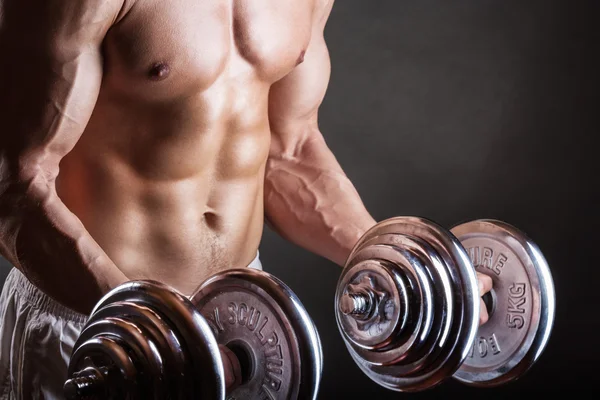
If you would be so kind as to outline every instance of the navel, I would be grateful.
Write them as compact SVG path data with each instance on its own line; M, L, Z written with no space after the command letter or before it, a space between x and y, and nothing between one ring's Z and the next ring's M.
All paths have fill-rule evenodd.
M148 72L148 77L152 80L158 81L163 80L167 78L170 72L170 68L168 64L160 62L153 64L150 68Z

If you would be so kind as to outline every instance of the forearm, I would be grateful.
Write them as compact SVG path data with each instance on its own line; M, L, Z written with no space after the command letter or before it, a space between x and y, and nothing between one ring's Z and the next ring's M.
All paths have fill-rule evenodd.
M26 190L21 184L5 185L5 190L0 195L0 243L3 256L20 270L39 288L57 301L74 310L85 314L89 313L100 298L109 290L127 280L124 274L118 269L85 229L79 219L67 209L57 195L53 186L30 184Z
M320 134L312 136L291 154L280 151L273 153L267 164L265 184L265 214L272 227L283 237L298 245L324 257L341 266L345 263L346 259L354 245L367 229L373 226L376 222L366 209L356 189L345 174L334 156L326 145Z

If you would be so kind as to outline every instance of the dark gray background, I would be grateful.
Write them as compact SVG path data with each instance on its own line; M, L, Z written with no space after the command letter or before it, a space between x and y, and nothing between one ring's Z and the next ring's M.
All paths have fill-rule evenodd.
M397 215L422 215L447 226L481 217L502 219L521 228L537 242L551 265L557 292L557 319L547 350L526 377L505 387L487 390L469 388L450 380L434 390L410 396L415 399L457 394L463 397L512 397L527 393L550 393L563 388L573 393L592 386L600 356L598 348L598 273L591 241L598 239L594 202L598 203L597 151L591 142L600 129L598 114L599 64L594 58L599 49L598 21L600 1L426 1L340 0L336 4L325 32L332 58L332 79L321 113L320 124L328 143L377 220ZM325 366L320 399L350 398L395 399L404 395L384 390L362 375L347 353L334 323L333 296L340 269L331 263L286 242L267 229L260 249L265 268L287 282L302 300L320 330L324 348Z

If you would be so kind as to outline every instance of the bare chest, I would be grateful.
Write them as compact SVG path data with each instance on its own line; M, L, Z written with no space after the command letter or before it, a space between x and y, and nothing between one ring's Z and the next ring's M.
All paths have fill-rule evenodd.
M105 81L122 91L154 96L171 95L187 90L204 91L220 79L227 81L243 79L271 83L283 77L302 61L304 53L310 41L313 1L283 0L137 0L122 20L110 30L104 44L105 64Z

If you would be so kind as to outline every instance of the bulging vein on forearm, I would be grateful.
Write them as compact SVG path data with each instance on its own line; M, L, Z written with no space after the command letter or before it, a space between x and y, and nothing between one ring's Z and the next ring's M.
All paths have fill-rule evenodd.
M265 201L268 218L281 234L292 241L317 253L339 262L351 248L362 233L366 229L364 221L369 218L354 187L345 174L336 168L329 169L306 162L301 162L296 158L278 159L270 160L266 176Z

